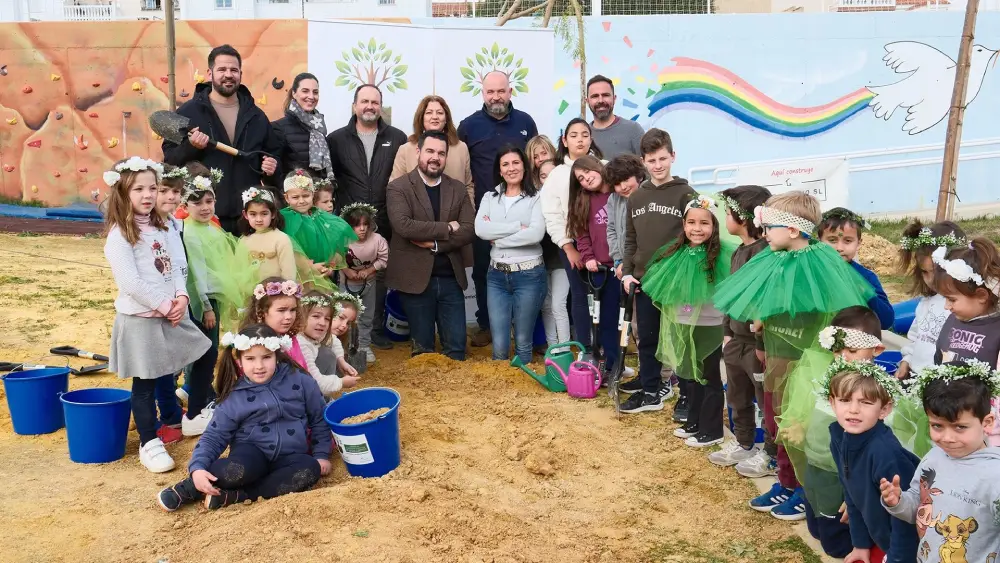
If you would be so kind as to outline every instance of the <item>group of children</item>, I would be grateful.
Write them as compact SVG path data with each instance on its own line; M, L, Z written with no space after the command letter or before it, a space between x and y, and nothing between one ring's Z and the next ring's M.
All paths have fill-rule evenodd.
M175 168L137 157L118 162L103 177L111 189L106 208L107 239L105 250L118 290L108 369L132 380L132 412L140 441L139 460L153 473L168 472L176 465L164 446L188 436L200 436L188 468L191 477L160 493L159 502L166 511L205 497L208 508L306 489L329 470L330 434L321 414L327 398L358 383L358 370L345 359L343 340L368 312L371 292L364 286L385 263L387 248L382 238L369 230L375 211L362 205L343 210L344 219L312 206L314 180L298 171L289 175L284 186L289 207L279 210L272 192L254 186L244 192L243 237L237 239L222 231L214 219L215 187L220 174L197 163ZM329 276L337 267L346 272L343 292ZM177 389L177 377L183 371L186 385ZM231 454L224 460L218 459L228 446Z
M891 375L876 359L884 350L880 335L894 323L894 311L876 275L855 260L868 222L852 211L838 207L823 213L816 198L798 191L774 195L760 186L738 186L712 196L698 194L683 180L670 174L674 153L668 133L653 128L641 140L642 160L622 155L605 164L589 142L589 125L571 122L577 135L560 140L559 162L548 160L552 145L539 141L528 149L534 179L541 183L548 230L564 264L550 273L569 272L571 300L587 304L573 292L574 271L608 266L620 281L609 294L634 290L639 377L619 385L630 396L620 407L625 414L663 409L662 365L669 365L680 379L674 435L696 448L723 444L708 460L748 477L778 476L772 489L748 502L752 508L784 520L805 520L828 554L850 561L994 561L1000 548L1000 491L990 476L1000 462L997 398L1000 390L1000 256L992 242L981 237L970 241L953 222L909 225L900 246L901 267L912 276L914 292L921 296L902 360ZM614 353L619 342L611 329L592 345ZM729 402L735 440L724 443L723 408ZM756 408L763 409L765 444L756 444ZM552 180L561 168L569 179L569 193ZM565 302L565 296L549 278L552 302ZM725 363L726 386L719 368Z

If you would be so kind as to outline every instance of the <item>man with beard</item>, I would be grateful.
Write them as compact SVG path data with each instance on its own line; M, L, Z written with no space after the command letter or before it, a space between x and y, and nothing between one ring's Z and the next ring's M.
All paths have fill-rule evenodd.
M506 144L513 144L524 151L528 140L538 135L536 123L528 113L514 109L511 103L511 90L507 74L500 71L492 71L482 79L483 108L462 120L458 128L459 139L467 144L469 150L471 169L475 187L475 206L477 210L484 194L492 192L499 181L494 176L494 165L498 150ZM472 345L478 347L486 346L492 343L486 299L487 290L486 278L489 267L491 244L476 237L473 242L473 280L476 292L478 332L472 337Z
M257 107L251 92L241 84L241 55L231 46L227 44L212 49L208 57L208 75L210 82L197 85L192 99L178 108L177 113L190 119L190 129L186 139L180 145L164 140L162 146L165 162L179 167L196 160L207 167L221 170L223 174L220 184L215 187L217 197L216 212L222 227L229 233L238 235L237 222L242 213L241 192L250 187L261 185L262 180L274 187L278 186L278 163L274 158L265 157L259 162L225 153L208 147L209 138L247 152L262 151L272 154L278 154L280 140L273 134L270 122L263 110Z
M346 126L330 133L327 137L333 171L339 186L335 195L337 212L347 205L357 202L367 203L377 208L378 214L375 220L378 231L386 240L391 241L393 230L386 214L386 189L392 170L394 160L400 146L407 142L406 134L384 121L381 114L382 94L377 85L361 85L354 93L353 115ZM385 336L383 331L386 285L381 270L376 277L376 302L374 314L374 328L371 334L371 345L380 349L391 349L393 344Z
M587 103L594 117L592 124L594 144L600 148L605 159L610 160L622 154L633 154L640 157L640 141L644 131L641 125L637 122L619 117L613 113L616 101L616 97L612 81L607 77L600 75L596 75L587 82Z
M413 355L435 352L435 325L440 336L443 354L455 360L465 361L466 343L464 290L467 286L465 264L474 236L474 209L467 195L465 184L442 173L446 164L449 146L447 136L440 131L425 131L418 140L418 161L416 170L389 183L386 196L389 220L394 232L386 276L387 285L397 290L409 324Z

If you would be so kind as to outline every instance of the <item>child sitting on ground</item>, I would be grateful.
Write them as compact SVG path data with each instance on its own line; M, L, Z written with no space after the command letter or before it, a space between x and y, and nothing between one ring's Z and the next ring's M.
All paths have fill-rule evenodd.
M845 563L862 562L878 563L884 561L891 563L911 562L916 560L918 540L915 527L890 516L881 505L878 483L897 475L906 482L910 482L920 459L905 449L884 422L897 402L903 400L903 390L899 382L881 367L865 360L849 361L841 357L834 360L820 384L820 396L826 398L837 419L829 425L830 449L842 488L849 523L851 551L844 559ZM849 334L844 338L849 341L853 338Z
M347 268L343 270L344 278L344 289L359 297L365 311L358 320L359 336L359 349L365 353L367 362L372 363L377 361L371 347L371 334L374 327L374 313L376 298L376 273L386 268L389 256L389 244L377 231L375 220L377 209L373 206L363 203L355 203L344 207L341 216L354 230L358 240L351 243L348 249L346 258Z
M996 477L1000 472L1000 448L986 446L986 430L993 427L996 417L991 411L989 397L1000 395L1000 374L983 362L971 360L926 368L913 380L909 391L922 403L929 421L930 435L936 446L920 462L906 491L900 489L901 475L880 481L882 503L893 516L915 526L919 541L917 561L924 563L953 563L957 561L991 562L997 558L1000 534L1000 481Z
M317 366L317 358L322 348L329 348L333 339L331 329L333 318L340 317L344 307L333 300L330 296L314 290L306 294L301 300L305 320L303 330L295 336L303 353L308 373L315 379L324 395L329 396L356 385L358 378L354 376L337 377L336 370L324 371Z
M170 513L183 505L203 499L205 507L210 510L261 498L267 499L308 489L331 470L331 433L323 415L325 403L316 382L284 354L293 345L289 336L280 336L267 325L251 325L236 334L226 333L222 339L224 350L220 358L217 382L218 403L210 426L201 437L188 466L190 476L173 486L162 490L158 496L159 505ZM228 447L229 453L226 458L219 458Z
M868 307L877 314L883 330L890 330L894 324L895 312L876 274L856 261L857 254L862 242L862 233L869 228L868 222L859 215L845 208L838 207L825 212L817 229L817 237L834 248L842 258L852 266L874 289L875 295L868 303Z

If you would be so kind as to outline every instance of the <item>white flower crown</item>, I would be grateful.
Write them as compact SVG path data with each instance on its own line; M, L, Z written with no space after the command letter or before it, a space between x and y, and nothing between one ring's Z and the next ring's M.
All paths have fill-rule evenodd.
M332 295L332 298L336 301L349 301L355 308L359 316L365 312L365 308L360 299L356 296L347 292L337 292Z
M292 176L285 179L283 183L283 191L286 193L293 189L301 189L310 191L314 191L315 187L312 177L305 173L301 173Z
M278 350L287 351L291 349L293 345L291 337L287 335L266 337L252 337L242 334L226 332L219 342L225 347L231 346L240 351L246 351L255 346L262 346L273 352Z
M804 234L808 236L815 230L816 224L806 219L790 213L765 206L757 206L754 211L754 225L760 228L777 225L789 227L794 227Z
M947 383L957 380L971 377L981 379L988 388L990 396L1000 395L1000 372L992 369L988 363L978 360L963 360L964 365L935 365L924 368L913 377L904 382L908 387L909 394L921 402L927 386L932 380L941 380Z
M948 250L945 246L939 246L931 255L932 261L947 274L954 279L961 282L971 282L978 286L983 287L995 295L1000 296L1000 279L996 278L991 278L984 280L982 276L975 272L971 265L961 259L954 259L950 260L946 258Z
M243 205L245 206L250 202L255 200L260 201L267 201L273 203L274 201L272 193L268 190L254 187L244 191L241 196L242 197Z
M113 186L121 179L121 172L127 171L138 172L149 170L153 171L158 182L162 179L164 172L163 165L155 161L136 156L133 156L123 162L116 164L112 170L106 171L103 175L103 179L109 187Z
M859 349L866 349L875 348L882 345L881 339L863 331L855 329L836 326L828 326L819 332L819 341L822 347L833 352L838 352L846 348Z
M685 214L690 209L698 208L711 211L717 209L717 204L715 200L705 195L699 195L688 202L684 209Z
M332 297L324 295L317 296L313 295L300 298L300 302L303 306L312 305L319 307L326 307L331 308L334 316L338 315L343 311L343 307L340 302L335 302Z
M897 379L880 366L869 361L848 361L840 357L836 357L827 370L820 382L819 396L824 399L830 399L830 387L833 377L843 372L855 372L873 379L891 396L894 402L900 400L904 395L903 387Z
M172 179L177 178L187 180L189 177L189 172L186 167L177 167L167 172L162 175L162 179Z

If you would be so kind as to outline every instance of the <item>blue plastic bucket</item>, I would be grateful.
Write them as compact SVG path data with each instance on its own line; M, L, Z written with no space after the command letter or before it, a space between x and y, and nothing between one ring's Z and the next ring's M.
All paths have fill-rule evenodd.
M3 377L5 392L15 434L26 435L34 435L52 433L64 427L64 418L59 399L60 395L68 391L68 380L69 368L44 368L10 373Z
M61 396L65 417L70 459L77 463L106 463L121 459L125 453L131 410L130 400L131 394L128 390L109 388L91 388L69 392Z
M380 477L397 468L400 462L401 448L398 417L398 407L400 403L400 395L394 390L387 388L367 388L345 394L328 405L324 412L324 416L334 435L336 445L350 474L357 477ZM389 412L375 419L358 424L348 425L340 423L344 418L358 415L381 408L390 408Z
M397 291L389 291L386 296L385 307L385 335L391 340L399 342L403 342L409 339L410 332L408 322Z
M898 368L899 361L902 361L902 353L899 351L895 351L887 350L875 358L874 362L885 369L890 374L894 375Z
M763 427L763 412L754 397L753 401L755 416L755 435L754 439L756 444L765 443L765 431ZM727 402L726 406L728 415L729 424L728 424L730 432L735 432L735 425L733 417L733 411ZM724 384L723 388L724 394L728 386Z
M909 300L899 303L893 305L895 318L892 330L896 333L905 336L908 332L911 325L914 320L917 306L919 298Z

